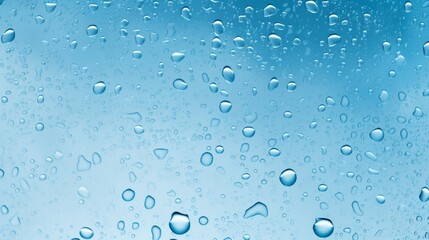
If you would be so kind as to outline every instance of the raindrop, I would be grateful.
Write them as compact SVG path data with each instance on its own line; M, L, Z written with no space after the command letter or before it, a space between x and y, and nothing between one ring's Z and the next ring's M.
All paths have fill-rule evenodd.
M289 187L295 184L297 179L297 175L295 171L292 169L286 169L280 174L279 179L282 184Z
M178 90L182 91L187 89L188 88L188 84L182 79L179 78L173 81L173 87Z
M269 216L268 215L268 209L266 205L264 203L260 202L256 202L255 204L248 208L245 212L243 216L243 218L250 218L259 215L265 217Z
M425 202L429 201L429 188L425 187L424 186L421 190L420 195L419 193L419 197L420 201Z
M162 148L157 148L153 150L154 155L158 158L157 159L161 160L165 158L168 153L168 149Z
M93 36L97 35L98 31L98 27L95 25L89 25L86 30L86 32L87 36L91 37L95 37Z
M227 113L231 110L232 106L231 102L230 102L226 100L225 100L221 102L220 101L219 108L222 113Z
M268 38L270 43L273 48L277 48L281 46L282 45L282 41L281 37L276 34L273 33L268 36Z
M154 198L150 195L147 195L145 199L144 204L145 208L149 210L153 208L154 208L156 202Z
M246 138L250 138L254 136L255 134L255 129L253 127L247 126L248 127L244 127L242 131L242 133Z
M234 82L235 78L235 74L233 70L228 66L225 66L222 71L222 75L225 80L229 83L230 83Z
M217 35L221 35L224 31L225 29L223 24L221 20L215 20L212 24L213 32Z
M350 155L352 152L352 147L348 145L343 145L341 148L341 153L344 155Z
M186 7L183 7L181 11L181 15L184 19L189 21L190 19L191 21L192 16L191 12L189 8L185 6Z
M318 218L315 221L314 225L313 223L313 230L316 235L321 238L326 238L330 236L333 232L334 230L334 226L331 220L326 218Z
M204 166L208 166L212 165L213 161L213 156L210 152L206 152L202 154L200 158L200 163Z
M135 196L135 194L134 190L130 189L127 189L123 191L122 194L122 199L127 202L129 202L133 200Z
M176 63L180 62L181 61L185 58L185 54L181 52L175 52L171 54L171 60Z
M268 90L271 91L275 90L279 85L279 82L277 78L272 78L269 82L268 86Z
M15 30L11 28L7 29L2 35L1 38L1 42L3 43L7 43L12 42L15 38Z
M373 130L370 133L370 138L375 141L378 142L382 141L384 138L384 133L382 129L381 128L377 128Z
M315 1L311 0L310 0L305 3L307 11L314 14L315 12L316 14L319 10L319 7Z
M92 229L87 227L82 227L84 228L81 228L79 233L82 238L85 239L91 239L94 235L93 231Z
M98 95L99 94L105 93L104 92L106 89L106 84L102 81L100 81L96 83L93 86L93 92Z
M331 34L330 36L329 34L328 41L328 46L330 47L334 47L336 45L341 42L341 36L337 34Z
M173 233L177 234L178 235L182 235L189 231L190 227L190 223L189 216L185 214L183 214L179 212L174 212L171 216L169 223L169 226Z

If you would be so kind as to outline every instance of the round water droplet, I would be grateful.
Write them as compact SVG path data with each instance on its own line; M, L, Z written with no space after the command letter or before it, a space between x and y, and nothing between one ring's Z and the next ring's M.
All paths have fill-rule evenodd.
M210 152L206 152L202 154L200 158L200 163L204 166L208 166L212 165L213 161L213 156Z
M295 171L292 169L286 169L280 174L279 179L281 183L285 186L291 186L295 184L297 179L297 175Z
M231 110L232 106L231 102L230 102L226 100L225 100L221 102L220 103L219 108L222 113L227 113Z
M335 46L336 45L341 42L341 36L337 34L331 34L330 36L329 34L328 41L328 46L331 47Z
M378 142L382 141L384 138L384 133L382 129L381 128L377 128L373 130L370 133L370 138L375 141Z
M270 43L273 48L277 48L281 46L282 44L282 40L280 36L276 34L273 33L268 36L268 38Z
M425 202L429 201L429 188L425 187L424 186L421 190L420 195L419 193L419 197L420 201Z
M376 197L376 201L380 204L384 204L385 202L385 197L384 196L380 194L381 195L377 195Z
M7 29L2 35L1 38L1 42L3 43L7 43L12 42L15 38L15 30L11 28Z
M209 219L205 216L201 216L199 219L200 226L201 225L207 225L209 221Z
M42 123L38 123L35 125L35 129L38 131L43 131L44 129L44 124Z
M94 235L93 231L92 229L87 227L82 227L84 228L81 228L79 233L82 238L85 239L91 239Z
M242 133L245 137L250 138L254 136L255 134L255 129L253 127L247 126L248 127L244 127L242 131Z
M343 145L341 148L341 153L344 155L350 155L352 152L352 147L348 145Z
M93 92L98 95L99 94L105 93L104 92L106 89L106 84L102 81L100 81L96 83L93 86Z
M142 125L136 125L134 128L134 132L137 134L141 134L144 133L145 130Z
M228 66L225 66L222 71L222 75L225 80L229 83L230 83L234 82L235 78L235 74L233 70Z
M169 223L169 226L173 233L177 234L178 235L182 235L189 231L190 227L190 223L189 216L185 214L183 214L179 212L174 212L171 216Z
M95 25L89 25L86 30L86 32L87 36L92 37L96 36L98 32L98 27Z
M181 61L185 58L185 54L181 52L174 52L173 54L172 52L171 59L172 61L176 63L180 62Z
M330 236L333 232L334 230L334 226L331 220L326 218L318 218L315 221L314 225L313 223L313 231L318 237L322 238L326 238Z
M122 195L122 199L127 202L129 202L133 200L135 196L135 194L134 190L131 189L127 189L123 191Z
M307 11L314 14L315 12L316 14L319 10L319 7L315 1L311 0L310 0L305 3Z
M188 84L182 79L179 78L173 81L173 87L178 90L181 90L182 91L187 89L188 88Z

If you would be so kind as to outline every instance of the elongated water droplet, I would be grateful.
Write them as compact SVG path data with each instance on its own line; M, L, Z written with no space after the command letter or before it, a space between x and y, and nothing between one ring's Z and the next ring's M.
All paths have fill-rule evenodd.
M271 91L275 90L279 85L279 80L276 78L272 78L269 82L268 86L268 90Z
M217 35L221 35L224 31L225 29L223 24L221 20L215 20L212 24L213 32Z
M315 1L311 0L310 0L305 3L307 11L314 14L315 12L316 14L319 10L319 7Z
M156 202L154 198L151 195L147 195L145 199L144 204L145 208L149 210L153 208L154 207Z
M173 83L173 87L178 90L182 91L187 89L188 88L188 84L182 79L179 78L179 79L174 80Z
M229 66L225 66L222 71L222 75L225 80L229 83L230 83L234 82L235 78L235 74L233 70Z
M85 239L91 239L94 235L94 233L92 229L88 227L85 227L81 228L79 233L82 238Z
M424 186L421 190L420 195L419 193L419 197L420 201L425 202L429 201L429 188L425 187Z
M359 216L363 216L364 214L364 213L361 208L359 202L355 201L353 201L352 204L352 208L354 213Z
M174 212L171 216L169 223L169 226L173 233L177 234L178 235L182 235L189 231L190 227L190 223L189 216L185 214L178 212Z
M15 30L11 28L7 29L2 35L1 38L1 42L5 44L6 43L12 42L15 38Z
M245 212L243 216L243 218L250 218L259 215L265 217L269 216L268 215L268 209L266 205L264 203L260 202L256 202L255 204L248 208Z
M330 236L333 232L334 230L334 226L331 220L326 218L317 218L315 221L314 225L313 223L313 231L316 235L317 236L321 238L326 238Z
M200 163L204 166L208 166L212 165L213 161L213 155L209 152L205 152L201 155L200 159Z
M152 240L160 240L161 238L161 231L160 227L159 227L155 225L151 228Z
M297 179L297 175L295 171L292 169L285 169L280 175L279 179L281 183L285 186L289 186L287 187L294 185Z
M185 54L181 52L175 52L171 54L171 60L176 63L180 62L181 61L185 58Z

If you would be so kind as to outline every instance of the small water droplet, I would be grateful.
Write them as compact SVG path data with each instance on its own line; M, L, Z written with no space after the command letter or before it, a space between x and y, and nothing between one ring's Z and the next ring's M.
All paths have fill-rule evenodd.
M187 89L188 88L188 84L182 79L179 78L173 81L173 87L178 90L181 90L182 91Z
M341 42L341 36L337 34L332 34L328 36L328 45L329 47L333 47L339 43Z
M370 138L375 141L378 142L382 141L384 138L384 133L382 129L381 128L377 128L373 130L370 133Z
M144 133L145 130L142 125L138 125L134 126L134 131L136 134L140 134Z
M184 53L180 52L175 52L171 54L171 58L172 62L177 63L181 61L185 58L186 55Z
M265 7L263 13L264 11L264 17L269 17L273 16L277 13L277 9L274 5L270 4Z
M222 113L227 113L231 110L232 106L232 103L226 100L225 100L221 102L220 101L219 108Z
M161 160L165 158L168 153L168 149L164 148L157 148L153 150L154 155L158 158L157 159Z
M200 159L200 163L204 166L208 166L212 165L213 161L213 155L209 152L205 152L201 155Z
M423 51L424 55L429 57L429 41L428 41L424 43L423 47Z
M311 0L310 0L305 3L307 11L314 14L315 12L316 14L319 10L319 7L315 1Z
M56 8L57 7L57 3L55 2L46 2L45 4L45 8L48 13L49 13L53 12Z
M151 195L147 195L145 199L144 204L145 208L149 210L153 208L154 207L156 202L154 198Z
M190 227L190 223L189 216L185 214L183 214L179 212L174 212L171 216L169 223L169 226L173 233L177 234L178 235L182 235L189 231Z
M348 145L343 145L341 148L341 153L344 155L350 155L352 152L352 147Z
M277 78L272 78L269 82L268 86L268 90L271 91L275 90L279 85L279 82Z
M161 238L161 231L160 227L159 227L155 225L151 228L152 240L160 240Z
M1 38L1 42L5 44L6 43L12 42L15 38L15 30L11 28L7 29L2 35Z
M199 221L200 225L207 225L209 221L209 219L205 216L201 216L198 221Z
M181 11L181 15L184 19L189 21L190 19L191 21L192 15L190 9L186 6L184 7L183 7Z
M43 131L44 129L44 124L42 123L38 123L35 125L35 129L38 131Z
M82 238L85 239L91 239L94 235L94 233L92 229L88 227L85 227L81 228L79 233Z
M421 190L420 195L419 193L419 197L420 201L425 202L429 201L429 188L425 187L424 186Z
M254 136L255 134L255 129L253 127L247 126L248 127L244 127L242 131L242 133L246 138L250 138Z
M98 27L95 25L89 25L86 30L86 32L87 36L92 37L96 36L98 32Z
M248 208L245 212L243 216L243 218L250 218L259 215L265 217L269 216L268 215L268 209L266 205L264 203L260 202L256 202L255 204Z
M280 182L285 186L291 186L295 184L297 179L297 175L295 171L292 169L286 169L280 174L279 178Z
M276 34L273 33L268 36L268 39L270 43L273 48L277 48L281 46L282 44L282 40L280 36Z
M382 195L380 194L376 196L376 201L380 204L384 204L385 202L385 197Z
M127 189L123 191L122 194L122 199L127 202L129 202L133 200L135 196L135 194L134 190L130 189Z

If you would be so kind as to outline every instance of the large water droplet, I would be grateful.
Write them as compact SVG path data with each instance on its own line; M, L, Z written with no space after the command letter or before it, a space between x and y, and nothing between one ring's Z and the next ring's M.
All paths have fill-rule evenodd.
M200 159L200 163L204 166L208 166L212 165L213 161L213 155L209 152L205 152L201 155Z
M307 11L314 14L315 12L316 14L319 10L319 7L315 1L311 0L310 0L305 3Z
M96 94L100 94L104 93L104 92L106 89L106 84L102 81L100 81L98 82L93 85L93 92Z
M335 46L336 45L341 42L341 36L337 34L331 34L330 36L329 34L328 41L328 46L331 47Z
M429 188L425 187L424 186L421 190L420 195L419 193L419 197L420 201L425 202L429 201Z
M91 239L94 235L94 233L92 229L88 227L85 227L81 228L79 233L82 238L85 239Z
M370 133L370 138L375 141L378 142L382 141L384 138L384 133L382 129L381 128L377 128L373 130Z
M189 231L190 227L190 223L189 216L185 214L183 214L179 212L174 212L171 216L169 223L169 226L173 233L180 235L184 234Z
M222 71L222 75L225 80L229 83L230 83L234 82L235 78L235 74L233 70L229 66L225 66Z
M12 42L15 38L15 30L11 28L7 29L2 35L1 38L1 42L3 43L7 43Z
M174 80L173 83L173 87L178 90L181 90L182 91L187 89L188 88L188 84L182 79L179 78L179 79Z
M289 186L287 187L294 185L297 179L297 175L295 171L292 169L286 169L280 174L279 179L281 183L285 186Z
M98 27L95 25L89 25L86 30L86 32L87 36L91 37L95 37L93 36L97 35L98 31Z
M220 101L219 108L222 113L227 113L231 110L232 106L232 103L226 100L225 100L221 102Z
M266 205L264 203L260 202L256 202L255 204L248 208L245 212L243 216L243 218L250 218L259 215L265 217L269 216L268 215L268 209Z
M123 191L122 195L122 199L127 202L129 202L133 200L135 196L135 191L131 189L127 189Z
M326 218L318 218L315 221L314 225L313 223L313 230L316 235L321 238L325 238L330 236L333 232L334 230L334 226L331 220Z

